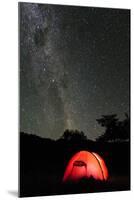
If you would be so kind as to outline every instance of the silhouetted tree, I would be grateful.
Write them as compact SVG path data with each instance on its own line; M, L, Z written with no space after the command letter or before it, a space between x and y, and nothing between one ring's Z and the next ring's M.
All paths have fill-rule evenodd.
M115 114L111 115L102 115L102 118L96 120L101 126L106 128L106 129L103 135L102 135L96 140L103 141L114 140L116 136L115 134L117 126L118 120L117 115Z
M61 137L61 138L66 140L70 140L72 136L72 131L70 131L67 129L66 129Z
M76 130L67 130L69 129L65 130L65 131L61 137L63 139L69 141L78 140L76 141L80 140L78 141L84 140L88 139L87 138L85 134L84 133L84 132Z
M128 114L125 113L125 119L123 121L119 121L119 119L118 119L116 114L112 115L102 115L102 118L98 119L97 120L97 121L101 126L106 128L106 129L103 135L99 136L97 139L97 141L107 141L114 140L112 141L119 140L125 140L129 139L130 131L130 119L128 115Z

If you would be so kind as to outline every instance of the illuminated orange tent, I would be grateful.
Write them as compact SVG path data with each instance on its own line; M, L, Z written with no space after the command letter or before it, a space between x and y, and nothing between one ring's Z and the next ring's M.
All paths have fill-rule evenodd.
M100 156L96 153L85 151L81 151L77 153L70 159L70 160L66 168L63 179L63 182L70 181L78 181L83 178L94 178L94 179L103 181L107 180L108 176L108 171L104 161Z

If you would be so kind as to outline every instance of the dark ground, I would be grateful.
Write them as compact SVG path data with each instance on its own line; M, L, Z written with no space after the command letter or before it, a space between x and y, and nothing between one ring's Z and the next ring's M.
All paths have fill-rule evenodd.
M49 139L45 139L32 135L21 133L20 136L20 197L36 196L43 195L71 194L80 193L100 192L109 191L115 191L130 190L130 142L113 142L115 143L94 142L89 140L81 141L65 141L64 139L60 139L56 141ZM62 183L62 180L66 166L68 162L71 157L75 153L81 150L85 150L92 151L97 153L104 159L109 171L109 179L105 182L97 181L93 179L86 180L82 180L78 183L73 183L69 182L65 184Z

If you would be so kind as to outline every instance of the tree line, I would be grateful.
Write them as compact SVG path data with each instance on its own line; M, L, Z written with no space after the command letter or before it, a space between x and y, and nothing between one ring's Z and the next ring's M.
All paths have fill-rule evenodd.
M100 142L101 141L105 142L112 141L125 141L130 139L130 118L128 114L126 112L125 115L125 119L121 121L118 119L117 114L107 115L102 115L101 118L95 120L99 123L98 124L105 128L103 135L102 133L97 139L96 137L96 141ZM63 134L60 139L63 139L69 141L76 141L87 140L87 136L85 135L83 131L73 130L68 130L67 128Z

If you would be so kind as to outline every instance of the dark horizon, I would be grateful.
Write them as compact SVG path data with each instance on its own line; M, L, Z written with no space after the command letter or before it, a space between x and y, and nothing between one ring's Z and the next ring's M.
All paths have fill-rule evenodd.
M59 138L55 139L53 139L49 137L42 137L37 135L39 134L36 133L32 134L30 133L20 132L21 135L24 134L26 135L37 136L37 138L46 139L50 140L57 141L62 139L66 141L73 141L80 142L88 141L105 143L110 142L129 142L130 140L130 117L126 112L125 115L125 119L121 121L118 119L116 114L114 115L101 115L103 116L95 121L97 121L99 125L104 127L104 131L101 135L94 139L89 138L87 134L86 134L81 130L74 129L76 130L67 129L61 134L60 134ZM46 135L45 132L44 134Z

